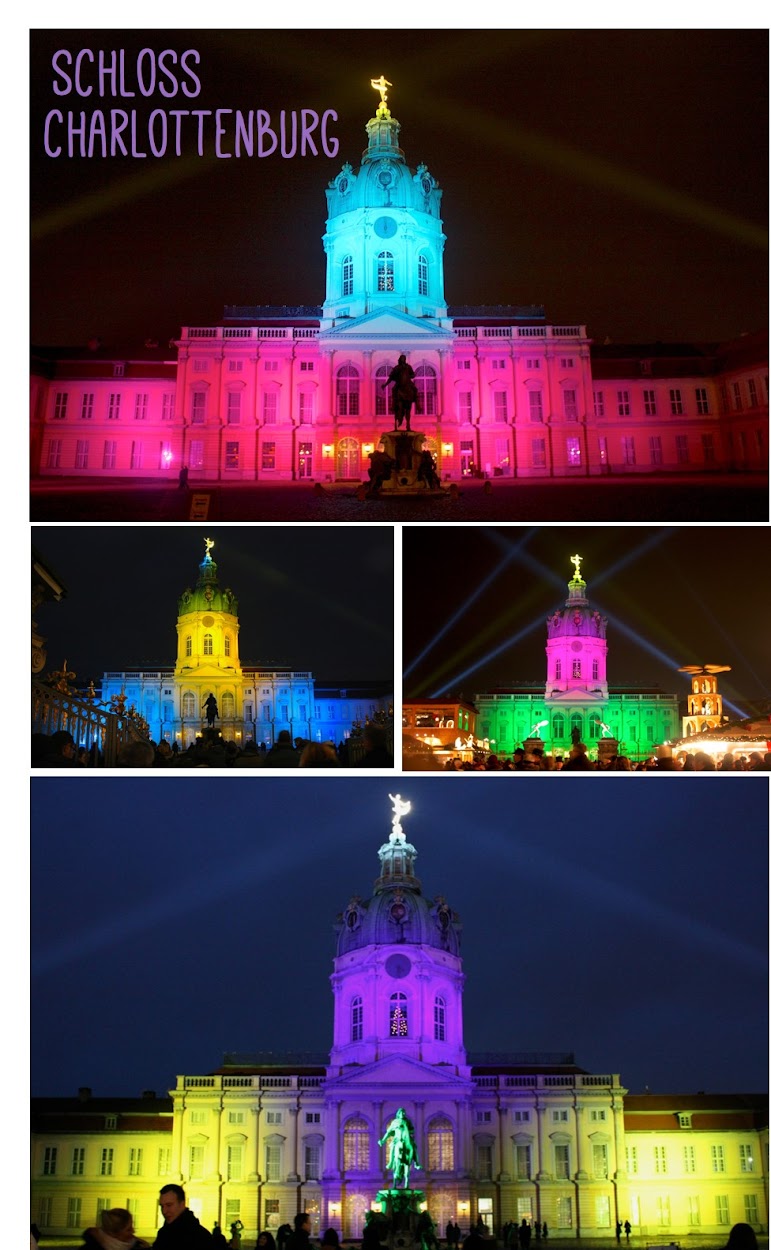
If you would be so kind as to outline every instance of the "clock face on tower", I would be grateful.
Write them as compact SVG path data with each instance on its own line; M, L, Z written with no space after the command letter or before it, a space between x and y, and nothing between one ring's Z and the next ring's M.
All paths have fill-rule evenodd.
M374 228L377 235L382 238L390 238L394 236L397 230L397 224L392 218L386 217L380 217L375 221Z
M396 979L401 979L408 975L411 970L411 961L406 955L398 954L393 954L386 959L385 967L386 971L389 976Z

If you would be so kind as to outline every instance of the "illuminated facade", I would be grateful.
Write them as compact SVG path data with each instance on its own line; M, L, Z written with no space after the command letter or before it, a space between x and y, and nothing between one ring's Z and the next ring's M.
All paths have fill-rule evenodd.
M588 1074L567 1055L467 1055L464 1044L462 998L461 920L444 897L424 895L415 871L416 851L400 823L410 807L395 796L392 829L379 850L379 872L371 898L352 897L336 920L337 948L331 980L334 1003L333 1045L329 1056L230 1055L216 1074L179 1076L169 1098L93 1099L83 1090L79 1099L38 1099L33 1102L32 1215L45 1235L72 1234L93 1223L101 1206L129 1206L140 1235L149 1236L157 1223L157 1190L165 1182L184 1183L190 1205L207 1226L243 1220L245 1244L253 1244L259 1230L290 1222L299 1209L311 1214L314 1234L332 1225L347 1239L361 1237L365 1218L385 1180L385 1152L376 1145L397 1107L403 1106L415 1126L421 1169L418 1182L440 1231L451 1217L465 1231L479 1216L495 1234L506 1220L547 1221L552 1236L613 1238L615 1221L629 1219L638 1235L659 1239L690 1232L723 1236L733 1222L746 1221L759 1231L767 1229L767 1100L757 1095L628 1095L616 1074Z
M197 482L361 480L390 420L383 384L401 351L409 356L419 395L413 427L423 433L445 481L476 473L521 478L766 469L768 458L768 349L761 334L722 345L594 346L582 324L548 325L542 306L448 307L445 297L441 189L426 165L410 168L399 145L400 125L383 102L366 126L368 142L358 169L346 162L327 188L325 300L315 307L227 307L220 326L185 326L167 350L151 344L115 352L95 342L81 351L38 349L32 366L32 475L174 480L183 463Z
M475 695L478 735L497 753L508 754L529 739L541 738L546 751L566 754L571 748L574 732L578 740L598 749L602 740L610 738L618 744L618 753L639 760L651 754L657 745L671 740L679 730L678 697L652 689L642 690L608 685L606 666L607 659L606 618L592 608L587 597L587 586L580 572L581 559L577 556L571 558L575 568L565 605L547 618L547 670L545 687L506 686Z
M193 743L207 721L206 702L213 694L218 713L215 725L225 739L243 745L248 741L273 745L281 730L287 730L292 738L339 742L349 736L355 722L361 725L389 707L388 700L372 689L316 687L312 672L242 664L239 657L238 601L231 590L219 587L217 564L212 559L209 539L195 588L187 588L178 600L176 665L152 669L131 668L104 673L101 699L106 704L125 696L125 707L133 706L148 723L151 738L158 743L164 739L183 748Z

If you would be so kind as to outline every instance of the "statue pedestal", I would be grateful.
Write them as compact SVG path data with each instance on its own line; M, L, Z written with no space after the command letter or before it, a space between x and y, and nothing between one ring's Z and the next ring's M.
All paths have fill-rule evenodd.
M385 453L395 462L393 470L389 478L385 480L380 488L382 495L396 496L403 495L440 495L445 493L441 488L430 490L424 480L418 478L425 436L422 432L396 429L382 433L381 439Z
M425 1193L419 1190L409 1189L385 1189L377 1192L377 1200L389 1225L388 1244L392 1247L410 1247L421 1243L421 1235L418 1226L421 1214L420 1206L425 1203Z

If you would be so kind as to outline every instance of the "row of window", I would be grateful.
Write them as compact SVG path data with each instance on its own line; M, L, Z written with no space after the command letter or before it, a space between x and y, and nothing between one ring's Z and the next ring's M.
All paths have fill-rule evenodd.
M121 392L113 392L108 394L107 411L107 420L120 420L124 398L129 399ZM132 415L135 420L147 420L150 398L149 393L136 393L134 397ZM58 421L67 420L70 396L68 392L56 392L55 397L53 419ZM166 392L161 395L161 418L164 422L173 420L175 411L175 392ZM79 416L83 420L92 420L94 414L95 392L82 393Z
M335 375L336 412L342 416L357 416L360 411L361 371L349 363L341 367ZM599 420L613 412L619 417L630 417L632 413L631 393L628 389L608 390L593 391L594 417ZM437 415L437 372L432 366L422 365L415 372L415 383L418 393L416 411L423 415ZM387 414L387 401L383 386L391 369L383 364L375 372L375 416ZM721 384L721 397L724 410L743 411L745 406L740 382L731 383L731 404L727 384ZM562 414L565 422L579 421L578 391L571 387L562 389ZM228 425L241 424L243 391L227 392L225 420ZM277 424L279 391L265 391L262 396L262 419L264 424ZM313 424L315 395L313 391L300 391L298 395L299 424ZM191 395L191 423L200 424L206 421L208 392L199 389ZM544 419L543 391L539 388L528 391L530 421L542 423ZM682 388L669 388L666 411L672 416L687 416ZM493 394L493 421L507 421L509 412L508 393L497 389ZM659 399L654 389L642 389L642 406L645 417L659 416ZM457 415L461 422L472 421L472 392L464 391L458 394ZM147 392L134 395L133 419L147 420L150 397ZM708 416L710 409L707 388L695 387L694 392L695 414ZM69 392L56 392L53 419L59 421L68 418ZM120 420L123 396L120 391L108 395L107 420ZM175 393L162 394L161 420L172 421L175 413ZM95 394L89 391L81 396L80 419L93 419ZM747 379L748 408L757 407L758 397L754 380ZM460 370L471 363L460 359L456 364ZM560 362L563 367L572 367L574 361L566 359ZM506 362L493 360L493 369ZM537 367L538 362L527 361L529 367Z
M696 1146L687 1144L680 1148L671 1148L665 1145L655 1145L653 1149L653 1165L655 1173L662 1174L677 1170L678 1160L682 1165L682 1171L686 1174L694 1174L697 1169ZM712 1173L726 1173L726 1148L722 1145L716 1144L709 1147L711 1168ZM739 1144L739 1172L750 1173L755 1170L755 1159L752 1144ZM638 1173L638 1146L628 1146L626 1152L627 1170L630 1175ZM678 1158L678 1150L682 1151Z
M585 733L589 740L595 741L601 738L606 727L598 713L588 713L585 721L584 715L578 712L573 713L568 721L567 716L561 712L555 712L551 719L551 737L558 742L568 742L574 730L579 734L579 740L586 741ZM651 743L668 738L671 733L671 723L668 712L663 711L659 732L653 720L639 727L638 734L641 741ZM508 719L505 712L499 712L496 723L499 739L506 741L508 734ZM494 727L490 720L480 720L479 730L482 738L488 738ZM618 738L622 729L615 718L609 727L613 737ZM528 727L524 721L517 726L521 731L517 737L527 736ZM625 729L625 736L635 738L635 727L627 725ZM652 708L646 714L653 716Z
M628 417L632 415L631 392L625 389L620 389L613 392L598 389L593 392L594 416L598 419L603 418L613 410L618 417ZM672 416L684 416L685 411L682 388L669 388L667 412ZM642 389L643 414L648 417L659 415L657 393L651 389ZM707 415L710 411L707 388L696 387L694 393L695 410L697 415Z
M582 679L582 673L585 666L583 661L578 659L573 659L569 664L571 678L576 679ZM595 681L599 681L599 659L593 659L591 663L591 680ZM562 659L556 658L554 666L554 679L558 681L562 679ZM585 676L588 680L588 671Z
M395 267L393 254L388 251L382 251L375 257L375 271L376 289L380 292L392 292L395 288ZM352 255L348 254L342 260L340 265L341 283L341 296L346 297L354 295L354 263ZM423 253L417 257L417 275L418 295L424 297L428 295L429 260Z
M538 357L524 358L524 365L527 371L536 371L541 369L542 363L542 358ZM576 359L572 357L558 357L559 369L565 370L574 369L576 365ZM459 371L470 371L472 367L472 358L457 358L455 368ZM506 369L507 358L491 358L490 363L493 370L499 371Z
M171 1161L171 1147L160 1147L156 1150L139 1147L130 1147L128 1153L128 1167L127 1171L129 1176L141 1176L146 1162L151 1164L150 1175L165 1176L169 1174ZM86 1146L73 1146L69 1155L67 1171L68 1175L79 1176L86 1175ZM61 1156L64 1152L55 1146L44 1147L42 1174L46 1176L56 1176L60 1170ZM115 1149L111 1147L101 1147L97 1152L96 1174L103 1176L110 1176L114 1175L115 1157Z
M673 1224L670 1195L658 1195L653 1200L653 1210L646 1211L638 1195L630 1195L630 1215L633 1227L639 1228L642 1216L646 1223L654 1223L665 1229ZM554 1228L570 1230L573 1226L573 1200L569 1197L556 1197L554 1207L555 1211ZM730 1226L737 1214L735 1197L732 1210L729 1195L715 1195L714 1222L721 1226ZM66 1227L81 1230L85 1222L82 1197L70 1196L67 1200ZM611 1228L610 1196L597 1194L594 1199L594 1227ZM701 1199L699 1195L684 1195L687 1222L690 1227L699 1228L702 1224ZM53 1224L53 1197L47 1194L37 1201L37 1223L45 1230ZM757 1194L746 1194L742 1198L742 1220L755 1228L759 1222ZM517 1199L517 1221L526 1220L532 1225L534 1219L531 1197ZM241 1209L240 1199L227 1199L225 1205L225 1227L240 1217ZM280 1199L265 1199L266 1219L275 1218L274 1228L279 1223ZM95 1222L98 1226L102 1211L110 1209L115 1205L109 1197L97 1197L96 1202ZM139 1224L139 1201L133 1197L119 1203L133 1215L135 1224ZM480 1214L485 1218L482 1207L487 1200L478 1199ZM310 1161L310 1170L319 1171L318 1165Z

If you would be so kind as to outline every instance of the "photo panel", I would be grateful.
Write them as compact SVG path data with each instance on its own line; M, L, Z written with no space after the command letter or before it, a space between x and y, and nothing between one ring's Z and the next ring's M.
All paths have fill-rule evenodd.
M771 534L767 527L457 527L450 533L429 526L405 528L403 539L403 762L407 771L518 771L768 772L771 765L767 589L757 570L771 558Z

